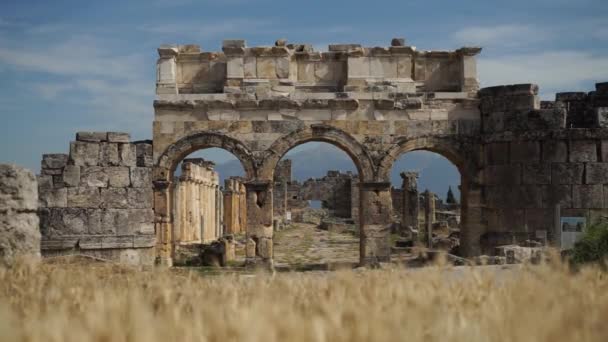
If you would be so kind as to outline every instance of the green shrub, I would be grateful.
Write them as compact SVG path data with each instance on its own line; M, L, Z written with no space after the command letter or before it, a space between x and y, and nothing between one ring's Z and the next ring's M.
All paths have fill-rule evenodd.
M571 254L571 260L575 263L579 264L593 262L598 262L604 265L608 256L608 221L604 220L588 227L582 239L576 242Z

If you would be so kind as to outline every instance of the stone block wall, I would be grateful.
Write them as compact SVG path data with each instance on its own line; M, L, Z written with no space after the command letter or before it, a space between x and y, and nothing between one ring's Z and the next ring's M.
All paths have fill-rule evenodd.
M182 161L182 171L178 180L175 184L174 194L175 198L174 215L175 224L174 229L174 239L176 243L206 243L220 238L223 234L222 222L223 218L223 200L219 185L219 175L213 168L213 163L200 158L189 158Z
M152 146L149 141L131 142L129 134L109 132L78 132L75 141L71 142L69 154L43 154L41 173L38 179L40 229L42 236L42 255L82 254L134 264L153 264L155 256L154 246L156 242L154 224L152 175Z
M482 107L482 117L529 117L534 113L545 113L545 118L552 117L545 129L539 130L536 122L504 123L509 132L496 131L495 121L484 121L483 131L495 133L483 135L483 177L485 206L482 214L487 222L487 232L482 238L482 247L487 252L491 251L494 245L507 244L541 236L546 233L550 242L559 246L560 230L555 213L557 204L561 210L560 217L574 216L587 218L587 223L592 223L608 213L608 131L588 125L593 121L583 115L582 108L596 105L588 99L604 96L599 83L596 91L584 96L577 93L559 93L556 102L551 105L543 104L544 109L540 111L531 105L537 103L534 89L527 85L499 87L480 90L481 94L495 93L497 99L481 98L482 103L500 103L505 98L526 98L525 102L530 104L526 114L526 105L514 108L516 101L509 104L505 111L504 105ZM566 127L566 119L574 126L586 124L587 128ZM585 104L580 103L584 97L588 100Z
M37 214L38 202L38 192L36 178L32 172L16 165L0 164L0 266L11 266L19 257L40 258L40 240L39 219Z

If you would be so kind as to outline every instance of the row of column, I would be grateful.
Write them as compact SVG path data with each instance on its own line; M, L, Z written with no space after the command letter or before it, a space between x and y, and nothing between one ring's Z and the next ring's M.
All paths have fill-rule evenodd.
M360 244L360 260L362 264L373 262L390 261L390 227L392 223L392 201L390 187L390 182L364 182L359 184L360 193L359 210L361 239ZM246 255L248 263L272 263L273 253L273 182L268 180L256 180L243 183L246 189L246 224L247 242ZM161 263L171 265L171 260L173 239L171 218L167 214L167 209L164 205L171 206L167 182L156 182L156 200L159 205L155 209L157 215L156 220L159 254ZM464 215L468 202L463 202L463 220L465 225L467 219L472 219L473 224L470 231L463 231L462 238L471 245L471 251L465 251L465 255L473 255L478 247L475 241L479 239L479 235L482 230L481 221L476 217L468 217ZM473 193L471 204L476 204L475 199L479 197L480 189L469 190L465 185L462 190ZM477 215L477 210L472 213Z
M203 243L215 240L223 234L222 223L223 200L219 185L219 178L217 174L212 168L194 163L183 162L182 173L174 188L173 224L174 234L173 239L178 243L199 242Z

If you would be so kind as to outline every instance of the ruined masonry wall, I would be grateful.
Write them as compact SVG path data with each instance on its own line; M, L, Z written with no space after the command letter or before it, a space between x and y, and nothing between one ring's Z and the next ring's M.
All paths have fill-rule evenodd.
M19 257L40 258L40 243L39 220L36 212L38 207L38 195L36 178L32 172L14 165L0 164L0 266L11 266Z
M596 91L584 96L596 100L586 104L588 110L582 112L566 104L574 99L558 93L557 101L541 110L531 99L537 90L534 86L493 87L480 90L482 114L485 119L483 129L490 134L484 135L484 202L483 216L487 221L487 233L480 239L485 252L491 252L492 246L530 239L545 232L550 242L559 244L559 229L554 220L555 206L560 205L562 217L571 216L586 217L590 224L608 213L608 131L603 128L597 114L603 111L603 107L593 107L600 104L599 99L608 99L608 88L598 83ZM567 119L580 125L587 123L585 128L558 129L565 126ZM526 111L519 107L520 101L532 104L536 107ZM585 116L580 118L570 113L569 108ZM596 113L595 120L589 120L589 113ZM531 128L544 129L532 132Z
M82 254L134 264L153 264L155 257L155 242L152 178L152 146L150 141L130 142L130 134L109 132L79 132L76 136L76 141L70 142L70 154L43 154L41 173L38 180L40 227L42 238L41 248L44 256L71 254Z

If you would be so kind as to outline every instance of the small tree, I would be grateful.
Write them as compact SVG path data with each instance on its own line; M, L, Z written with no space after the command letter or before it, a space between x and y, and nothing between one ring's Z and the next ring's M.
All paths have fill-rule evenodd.
M446 203L449 204L456 204L457 202L453 193L453 192L450 185L447 194Z
M571 253L572 261L578 264L592 262L598 262L604 266L608 257L608 221L603 220L588 227L582 239L576 242Z

